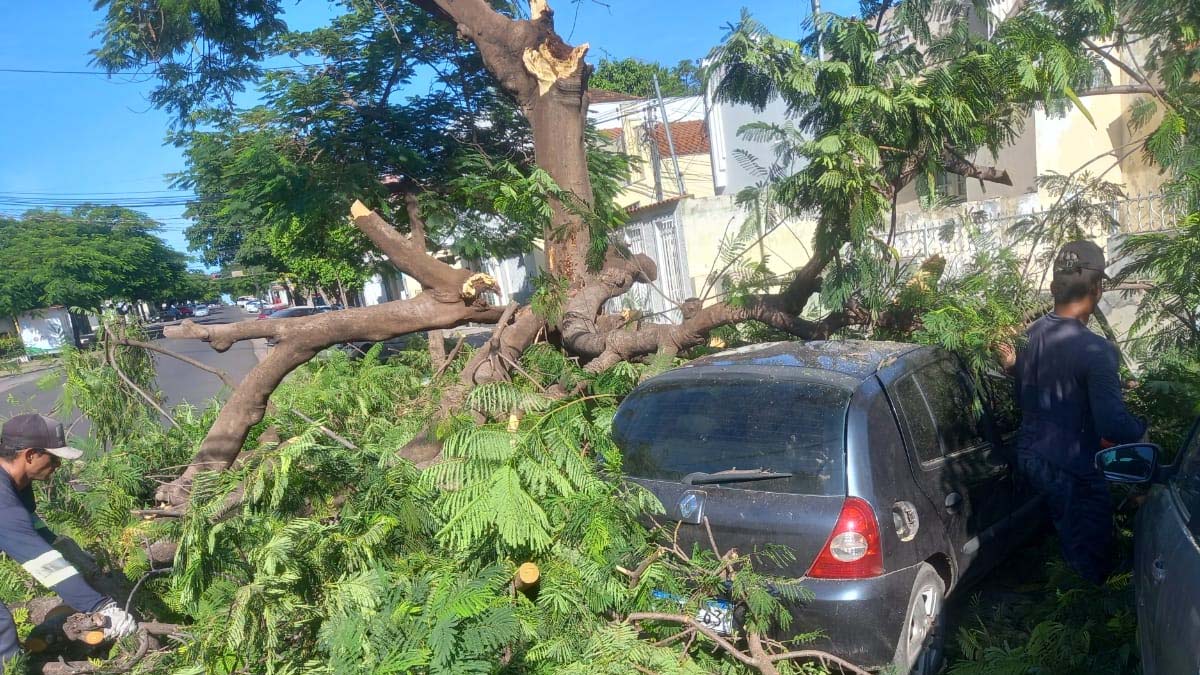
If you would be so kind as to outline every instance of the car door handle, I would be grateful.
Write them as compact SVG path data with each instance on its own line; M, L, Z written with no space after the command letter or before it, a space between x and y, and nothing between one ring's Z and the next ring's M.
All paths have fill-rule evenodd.
M1165 580L1166 573L1165 561L1160 557L1152 561L1151 570L1151 575L1152 581L1156 584L1160 583Z
M944 504L948 513L956 513L960 510L963 500L962 496L956 492L950 492L945 498Z

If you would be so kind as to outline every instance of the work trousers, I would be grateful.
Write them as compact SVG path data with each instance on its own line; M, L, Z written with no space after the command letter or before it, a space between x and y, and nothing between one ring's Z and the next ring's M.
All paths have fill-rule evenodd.
M0 674L4 673L8 662L21 652L14 620L5 603L0 603Z
M1113 543L1114 532L1112 503L1108 485L1098 470L1095 475L1080 476L1067 471L1032 454L1020 453L1018 457L1018 470L1031 488L1042 497L1059 537L1063 556L1068 566L1090 582L1098 585L1104 582L1115 566Z

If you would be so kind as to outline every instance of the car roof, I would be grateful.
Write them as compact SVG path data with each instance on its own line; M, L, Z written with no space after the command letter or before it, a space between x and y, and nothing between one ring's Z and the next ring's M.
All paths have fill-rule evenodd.
M812 369L837 372L861 381L873 375L882 367L912 352L929 348L914 344L883 341L851 340L823 340L819 341L789 341L757 344L725 351L690 361L680 368L696 368L730 366L756 366Z

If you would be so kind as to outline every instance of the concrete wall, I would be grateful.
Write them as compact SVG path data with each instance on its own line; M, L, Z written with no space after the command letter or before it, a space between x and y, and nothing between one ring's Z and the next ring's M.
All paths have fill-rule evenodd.
M774 150L771 144L751 141L741 138L739 131L744 125L754 122L764 122L782 125L788 121L786 105L779 99L772 100L762 112L755 112L751 106L741 104L715 103L709 99L708 125L710 137L714 190L713 194L735 194L742 189L756 184L763 179L755 175L738 160L739 150L753 157L759 166L770 167L774 161Z
M734 236L746 225L746 213L734 204L734 195L728 194L702 198L682 199L676 212L684 234L687 256L687 266L695 295L700 295L710 274L718 272L722 265L718 256L723 238ZM752 246L743 259L756 261L764 254L769 268L774 274L783 274L803 265L809 258L816 225L814 220L795 219L786 222L764 238L762 247Z

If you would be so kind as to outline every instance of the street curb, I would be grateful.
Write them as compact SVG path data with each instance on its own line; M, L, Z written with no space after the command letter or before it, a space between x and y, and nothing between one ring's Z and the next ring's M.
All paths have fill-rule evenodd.
M10 373L6 372L0 376L0 383L3 383L6 379L15 378L52 369L58 367L59 363L54 363L27 370L14 373Z

